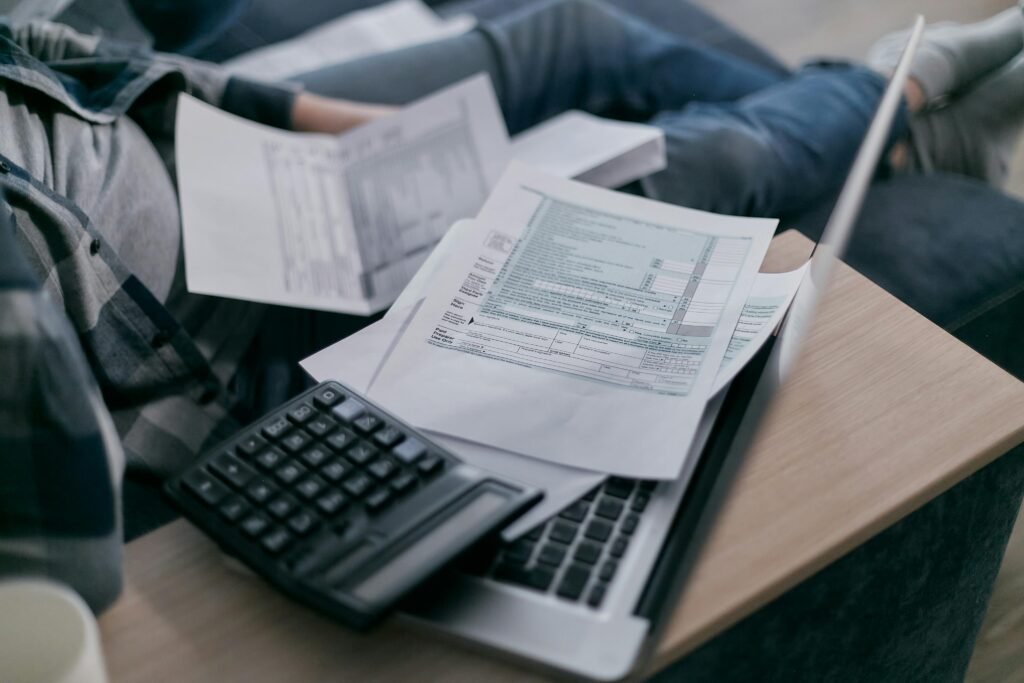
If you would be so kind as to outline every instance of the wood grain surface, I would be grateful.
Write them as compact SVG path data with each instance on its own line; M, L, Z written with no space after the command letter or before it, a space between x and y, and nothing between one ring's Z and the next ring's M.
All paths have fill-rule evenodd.
M826 303L805 357L767 421L704 550L657 657L657 666L679 657L813 573L1024 439L1024 387L852 271L843 267ZM460 681L540 680L541 675L394 619L370 635L357 636L282 598L257 579L229 570L213 545L185 522L178 522L128 545L126 556L127 588L119 603L100 620L104 646L113 681L300 681L406 679ZM809 242L792 232L775 239L767 269L784 270L797 266L809 252Z

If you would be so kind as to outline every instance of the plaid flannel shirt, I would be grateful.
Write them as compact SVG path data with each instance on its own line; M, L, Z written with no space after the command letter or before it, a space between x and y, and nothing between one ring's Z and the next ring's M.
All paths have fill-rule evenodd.
M116 593L119 546L117 495L123 463L162 477L184 465L207 444L237 427L228 416L224 385L234 368L218 366L218 350L205 347L200 336L191 335L125 266L74 198L53 191L52 178L34 177L2 153L5 142L33 131L28 119L41 107L68 113L86 125L102 126L130 114L153 139L172 140L176 95L184 91L231 112L273 125L289 126L292 90L230 78L215 66L86 37L56 24L35 23L13 29L0 23L0 89L6 97L0 107L0 184L4 197L0 212L13 222L0 246L0 349L0 570L49 574L66 579L98 610ZM54 156L61 154L61 140L49 140ZM111 435L111 416L122 443Z

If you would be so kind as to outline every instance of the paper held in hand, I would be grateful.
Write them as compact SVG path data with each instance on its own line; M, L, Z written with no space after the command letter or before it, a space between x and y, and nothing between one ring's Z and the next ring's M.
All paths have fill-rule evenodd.
M670 479L678 475L777 221L727 217L675 207L547 176L514 163L492 194L470 232L454 246L447 269L437 277L423 303L382 368L370 395L421 428L566 465L637 478Z
M588 174L594 181L628 182L665 167L663 134L656 128L606 121L573 111L554 119L511 146L489 78L482 74L438 92L391 115L338 137L287 132L240 119L183 94L179 100L176 149L183 230L187 286L192 292L266 303L367 315L390 306L452 222L476 215L503 169L517 151L534 159L541 148L556 174Z
M190 291L253 301L367 315L389 306L453 222L476 214L510 157L508 136L488 77L477 76L415 103L393 116L366 124L340 137L284 132L234 117L187 96L179 98L177 152L187 284Z

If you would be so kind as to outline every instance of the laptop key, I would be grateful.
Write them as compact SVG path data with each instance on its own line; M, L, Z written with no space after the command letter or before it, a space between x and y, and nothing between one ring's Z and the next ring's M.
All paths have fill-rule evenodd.
M649 494L645 493L639 493L632 499L631 508L634 512L642 513L646 508L649 502Z
M540 563L555 567L559 567L565 558L569 546L563 543L549 542L542 548L537 561Z
M577 523L582 522L585 518L589 509L589 505L583 501L577 501L561 512L559 516L563 518Z
M624 519L619 530L624 534L631 535L636 529L639 523L639 516L635 513L629 513Z
M582 594L590 577L590 567L577 563L572 563L564 574L556 592L559 597L577 601Z
M603 543L610 537L613 527L610 523L601 519L594 519L588 525L584 533L587 538Z
M617 570L618 563L613 560L607 560L602 565L598 573L598 577L601 581L608 582L613 578Z
M575 539L579 526L575 524L561 520L557 520L553 526L550 533L550 539L561 543L570 544Z
M591 607L596 608L600 606L605 596L607 590L605 584L598 584L593 587L587 597L587 604Z
M522 564L526 564L529 560L535 548L535 544L529 542L520 540L513 544L504 551L504 557L511 562Z
M629 542L629 538L624 536L618 536L613 543L610 550L611 557L620 558L625 554Z
M604 493L610 496L622 499L627 499L635 487L635 481L619 477L611 477L606 483L604 489Z
M583 563L592 565L595 564L600 557L602 552L602 547L595 543L588 541L583 541L578 545L574 554L574 559Z
M622 501L608 497L602 497L598 503L595 512L596 515L613 521L617 520L623 511L624 505Z

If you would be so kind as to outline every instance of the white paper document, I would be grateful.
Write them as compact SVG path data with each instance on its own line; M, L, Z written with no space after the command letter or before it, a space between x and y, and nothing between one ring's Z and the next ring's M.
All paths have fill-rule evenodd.
M679 473L726 349L777 221L721 216L675 207L548 176L514 163L492 194L473 227L459 243L370 390L370 395L421 428L564 465L638 478L671 479Z
M348 14L289 40L249 52L226 62L224 66L233 73L253 79L268 80L282 80L327 66L461 34L475 26L475 19L467 14L443 20L420 0L395 0L378 6Z
M807 271L806 265L791 272L776 274L760 273L756 278L752 289L747 299L716 377L713 391L716 393L729 384L771 336L784 317Z
M608 188L620 187L664 169L667 165L664 132L654 126L608 120L579 111L568 111L515 136L512 141L513 158L557 176Z
M370 123L341 136L297 134L245 121L184 95L178 100L177 155L187 286L193 292L274 304L368 315L391 305L453 221L476 215L510 157L508 137L489 79L484 74L447 88L384 119Z
M505 539L513 540L528 532L535 526L561 511L588 491L599 485L605 478L604 474L563 466L440 434L428 433L431 438L469 463L504 477L544 490L545 498L501 532ZM317 381L332 379L339 381L360 392L368 393L378 369L404 331L419 302L411 307L400 309L396 304L383 319L302 361L302 368Z

